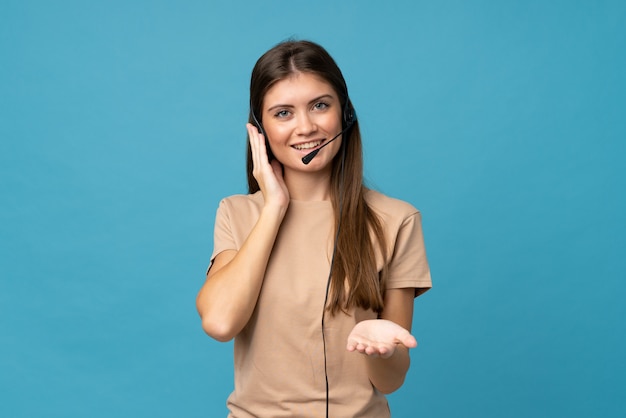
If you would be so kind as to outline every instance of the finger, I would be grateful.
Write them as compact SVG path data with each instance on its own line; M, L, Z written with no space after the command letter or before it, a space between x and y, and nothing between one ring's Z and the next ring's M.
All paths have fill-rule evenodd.
M379 353L379 349L373 346L369 346L363 351L369 356L374 356L378 354Z
M347 350L351 352L355 351L357 346L357 342L353 340L349 340L347 344Z
M379 355L381 357L386 358L392 355L395 350L395 344L389 344L381 343L371 347L375 349L375 353Z
M397 345L395 344L389 344L391 345L386 345L379 350L380 354L380 357L386 359L392 356L396 351Z
M253 162L258 163L259 159L260 153L259 154L260 142L259 137L260 135L257 128L253 124L247 123L247 128L249 139L250 144L252 152Z
M265 164L269 164L269 157L267 141L263 133L259 132L255 127L257 139L259 161Z
M249 122L246 126L248 134L248 138L250 146L253 163L254 167L255 166L257 165L258 157L258 142L256 139L256 135L254 127Z
M409 333L410 332L405 332L398 336L396 340L403 345L408 348L413 348L417 347L417 342L414 336Z

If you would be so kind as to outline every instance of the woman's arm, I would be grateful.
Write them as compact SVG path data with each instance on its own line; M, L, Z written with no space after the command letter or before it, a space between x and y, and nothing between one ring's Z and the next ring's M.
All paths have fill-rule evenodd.
M255 225L239 251L229 250L218 254L213 261L204 284L198 294L196 301L197 308L202 320L202 326L207 334L219 341L228 341L238 334L248 321L256 304L271 251L281 223L289 203L289 195L283 179L279 161L268 162L264 139L252 125L248 124L248 129L254 165L253 173L258 182L264 197L264 206Z
M256 304L263 280L268 260L282 217L279 212L271 209L264 208L257 223L239 251L230 250L222 252L216 256L208 273L207 278L196 299L197 308L202 320L202 326L207 334L219 341L228 341L238 334L248 321Z
M384 309L379 319L362 321L356 325L348 338L348 350L361 352L367 356L366 362L369 378L373 385L381 392L387 394L397 390L403 383L410 364L408 349L418 346L416 340L410 333L412 322L415 289L411 288L404 289L388 289L385 294Z

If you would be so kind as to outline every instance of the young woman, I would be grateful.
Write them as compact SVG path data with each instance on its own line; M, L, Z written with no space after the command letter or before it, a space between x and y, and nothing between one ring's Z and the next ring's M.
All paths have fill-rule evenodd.
M362 154L359 127L343 75L330 55L319 45L306 41L287 41L269 50L257 61L251 76L247 166L249 194L228 197L220 203L216 218L214 249L206 281L196 299L204 330L219 342L234 339L235 387L227 402L231 417L387 417L391 414L384 395L401 387L409 366L409 349L418 344L410 333L414 298L432 286L422 236L420 214L413 206L366 188L362 181Z

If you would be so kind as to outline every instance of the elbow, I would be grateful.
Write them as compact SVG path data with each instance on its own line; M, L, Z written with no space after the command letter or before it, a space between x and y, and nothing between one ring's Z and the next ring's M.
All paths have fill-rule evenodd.
M204 332L212 338L220 342L227 342L233 339L239 330L235 330L234 325L227 318L222 315L216 314L215 309L212 309L201 301L199 294L196 300L196 307L201 320L201 325Z
M403 375L401 378L393 382L388 382L384 384L376 385L376 389L380 392L385 395L388 395L394 392L400 388L403 384L405 379Z
M215 320L206 317L202 317L202 327L205 333L214 339L220 342L227 342L231 340L236 336L237 332L230 326L225 321Z

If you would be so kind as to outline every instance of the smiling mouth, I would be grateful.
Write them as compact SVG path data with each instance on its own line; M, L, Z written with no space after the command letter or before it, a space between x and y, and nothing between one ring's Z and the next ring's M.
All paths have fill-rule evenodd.
M311 150L316 148L322 144L324 140L315 140L317 141L312 141L304 143L292 145L293 148L297 150Z

